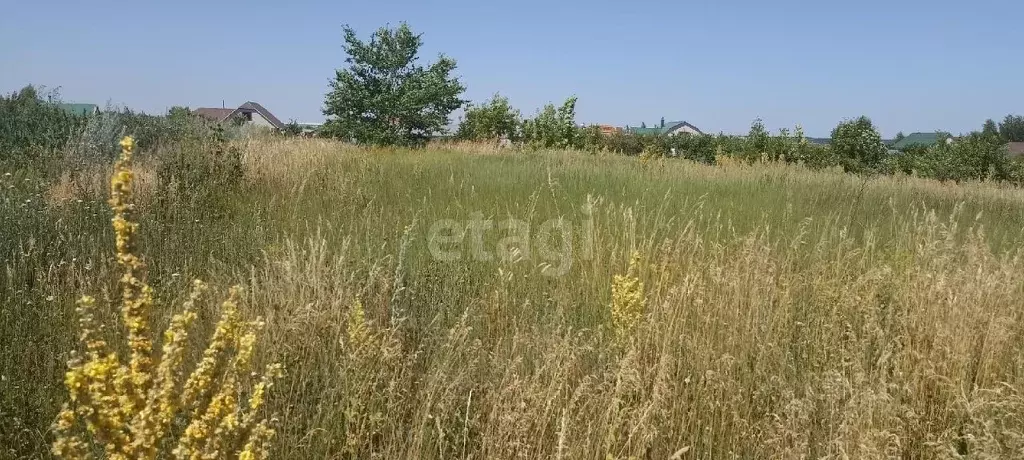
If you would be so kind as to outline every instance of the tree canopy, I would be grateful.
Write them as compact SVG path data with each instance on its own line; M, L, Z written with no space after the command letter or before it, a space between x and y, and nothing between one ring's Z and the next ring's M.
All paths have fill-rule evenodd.
M423 42L420 34L414 34L407 24L403 23L396 28L383 27L377 30L368 41L361 41L352 27L344 26L344 49L348 56L346 60L348 67L337 70L325 100L323 112L328 118L322 130L323 135L373 145L420 145L432 135L443 132L449 121L450 114L464 103L460 96L465 88L452 73L456 67L456 61L441 54L435 62L425 67L417 63L418 54Z
M1024 116L1016 115L1007 115L1001 123L999 123L999 134L1003 141L1010 142L1024 142Z

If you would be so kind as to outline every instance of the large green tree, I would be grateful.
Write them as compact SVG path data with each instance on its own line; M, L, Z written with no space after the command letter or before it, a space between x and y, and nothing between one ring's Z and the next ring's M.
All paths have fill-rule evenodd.
M328 118L322 129L323 135L374 145L420 145L432 135L443 132L449 121L450 114L465 102L459 97L465 89L456 76L452 76L457 62L441 54L435 63L425 66L418 64L418 54L423 42L420 34L413 33L406 23L396 28L383 27L377 30L368 41L361 41L351 27L344 26L344 50L348 55L346 68L337 70L325 100L323 112Z
M987 119L983 125L982 134L986 136L995 138L999 137L998 127L995 121L991 119Z
M1011 142L1024 142L1024 116L1014 115L1007 115L999 125L999 132L1000 136L1004 141Z

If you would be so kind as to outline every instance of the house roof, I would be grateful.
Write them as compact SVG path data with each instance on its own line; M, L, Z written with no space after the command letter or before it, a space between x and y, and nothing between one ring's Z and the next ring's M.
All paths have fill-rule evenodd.
M90 115L99 112L99 106L95 104L83 103L60 103L56 105L69 114L78 115Z
M646 127L630 127L626 129L630 134L647 135L660 134L663 132L663 128L657 127L652 128Z
M249 101L240 106L228 115L231 116L237 113L247 110L255 111L259 113L273 125L278 129L283 129L286 125L282 122L264 107L258 103Z
M685 121L674 121L670 122L666 122L665 125L664 132L668 133L679 129L683 127L688 127L695 131L699 134L703 134L703 132L695 126Z
M194 112L195 114L203 117L215 122L220 122L224 120L233 113L235 109L223 108L197 108Z
M941 135L935 132L929 133L914 132L898 141L893 143L891 147L898 150L915 146L930 146L938 143L941 139Z
M283 129L286 125L259 103L249 101L234 109L226 108L197 108L194 113L216 122L220 122L224 121L238 113L249 111L255 111L261 115L277 129Z
M665 122L663 128L662 126L650 127L631 127L627 128L628 133L643 135L656 135L669 133L684 127L688 127L700 134L704 133L693 125L685 121L673 121L671 122Z

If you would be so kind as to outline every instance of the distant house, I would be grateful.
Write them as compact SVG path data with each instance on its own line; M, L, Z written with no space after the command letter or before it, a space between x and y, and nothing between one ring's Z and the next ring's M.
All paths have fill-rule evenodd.
M97 115L101 112L99 106L95 104L81 103L58 103L57 106L66 112L73 115L84 116Z
M1011 157L1016 158L1020 158L1024 157L1024 142L1009 142L1007 146L1007 154Z
M297 123L301 131L300 135L307 137L316 137L322 125L321 123Z
M929 147L938 143L945 139L949 143L952 139L941 133L935 132L925 133L919 132L915 132L893 143L890 147L895 150L902 150L913 147Z
M595 124L596 125L580 124L580 128L588 129L596 129L602 135L606 135L606 136L614 134L618 132L623 132L623 128L617 127L618 126Z
M226 108L199 108L194 111L195 114L203 117L217 123L225 122L230 120L237 119L246 124L280 130L285 129L285 124L283 123L263 106L255 102L249 101L234 109Z
M650 128L643 126L639 128L626 127L627 133L644 135L645 134L664 135L672 136L680 134L704 134L697 127L685 121L679 121L665 122L664 117L658 126Z

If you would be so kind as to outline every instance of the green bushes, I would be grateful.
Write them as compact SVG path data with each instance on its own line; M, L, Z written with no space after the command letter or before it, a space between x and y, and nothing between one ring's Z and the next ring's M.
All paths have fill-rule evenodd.
M755 120L748 135L744 137L726 135L690 134L670 136L649 134L635 134L618 132L610 135L600 136L595 149L630 155L638 155L645 152L657 155L666 156L672 155L706 164L713 164L718 156L727 156L749 163L764 161L781 161L801 163L813 168L818 169L835 166L838 162L827 147L811 144L805 137L801 128L797 127L792 134L784 128L775 136L767 132L760 120Z
M468 105L464 116L458 127L456 138L463 140L471 140L475 141L494 140L503 138L515 141L519 136L522 123L519 111L512 108L507 98L495 94L490 101L479 105Z
M54 90L44 96L34 87L30 85L17 92L0 99L0 161L10 162L21 158L39 165L38 157L42 155L54 156L63 154L78 163L99 158L112 161L118 151L117 141L126 134L136 138L138 148L145 152L159 145L183 139L195 139L212 136L212 132L207 124L193 116L187 108L173 108L167 116L150 115L126 109L118 110L109 109L94 115L81 115L69 113L59 106L59 96Z
M1006 146L1000 139L981 133L973 133L957 139L938 143L929 147L913 147L893 155L893 159L888 162L897 166L895 170L914 175L941 180L963 181L968 180L982 180L1013 181L1019 183L1019 178L1016 172L1019 168L1014 161L1009 158L1005 150Z
M864 172L874 170L880 165L886 154L886 148L881 139L880 135L869 118L862 116L856 119L842 122L832 131L830 146L847 172Z
M63 148L69 139L80 133L86 122L86 117L70 114L54 103L60 99L55 91L50 92L45 101L34 87L30 85L17 92L5 97L0 95L0 156L11 157L29 155L33 152L50 152Z
M582 138L579 127L575 124L575 106L578 99L574 96L566 99L561 106L557 108L552 104L547 104L533 119L525 120L522 124L522 137L524 142L531 146L543 148L580 148Z

